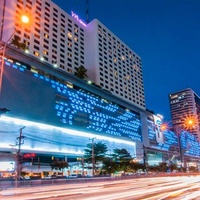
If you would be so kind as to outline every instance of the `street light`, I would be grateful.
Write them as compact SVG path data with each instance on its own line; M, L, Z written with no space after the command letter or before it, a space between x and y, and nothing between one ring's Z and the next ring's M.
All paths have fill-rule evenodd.
M181 141L181 134L183 130L192 130L195 126L197 122L197 118L194 116L189 116L184 119L184 123L182 125L176 126L175 127L175 131L177 135L179 148L180 158L181 166L181 170L183 173L183 165L185 168L185 162L183 149Z
M6 49L7 46L9 42L15 34L17 30L16 28L14 31L8 39L3 45L2 56L1 61L0 76L0 96L1 94L2 85L2 81L4 70L4 60ZM29 24L30 22L30 18L26 15L22 15L20 21L21 23L19 24Z

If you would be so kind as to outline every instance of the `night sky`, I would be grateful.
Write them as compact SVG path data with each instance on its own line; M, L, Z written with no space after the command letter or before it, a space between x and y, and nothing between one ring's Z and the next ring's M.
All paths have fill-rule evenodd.
M165 121L169 122L171 119L169 105L168 94L175 91L187 88L191 88L200 96L200 40L200 0L89 0L89 22L96 18L109 29L134 51L140 56L142 60L145 95L147 109L151 110L164 116ZM52 0L69 14L73 11L84 21L86 21L86 0Z

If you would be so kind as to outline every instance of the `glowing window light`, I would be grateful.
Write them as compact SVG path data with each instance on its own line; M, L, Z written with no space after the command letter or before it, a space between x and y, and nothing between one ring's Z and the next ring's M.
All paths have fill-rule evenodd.
M72 33L69 32L68 35L68 37L72 38Z

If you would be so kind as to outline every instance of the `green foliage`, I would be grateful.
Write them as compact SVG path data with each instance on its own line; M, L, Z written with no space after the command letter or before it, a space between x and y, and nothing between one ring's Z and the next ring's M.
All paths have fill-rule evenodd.
M189 172L198 172L198 171L197 167L191 166L189 168Z
M112 155L114 160L117 162L122 163L129 163L132 159L131 155L130 154L127 150L123 148L124 149L119 149L117 148L113 150L114 154Z
M17 48L22 50L25 51L27 49L29 48L26 46L26 44L20 42L20 38L19 37L15 35L12 39L10 44Z
M94 144L94 157L95 163L98 161L103 161L105 157L107 151L107 147L104 142L99 141L98 143L94 143L93 146ZM90 144L87 144L87 148L85 149L84 150L84 158L86 162L92 162L92 147L92 143L88 143Z
M165 172L169 170L172 172L173 170L177 170L178 169L177 165L172 163L173 164L168 165L166 162L162 162L160 163L159 164L159 165L148 166L148 171L155 172Z
M54 169L57 170L61 170L65 168L69 168L67 167L69 166L67 162L65 161L54 160L50 165L52 170Z
M165 172L170 168L168 167L166 162L163 162L159 163L159 167L158 165L159 171L164 172Z
M135 172L137 172L139 170L143 170L144 172L144 164L139 163L135 162L130 162L129 165L129 170Z
M132 158L129 152L125 149L117 149L117 148L113 150L114 153L110 156L112 157L107 157L107 158L103 160L103 166L102 170L103 170L110 174L115 172L118 171L122 171L126 172L131 170L132 171L134 167L133 168Z
M74 74L76 76L81 79L84 79L88 77L87 74L87 69L83 66L79 66L81 67L76 68L76 70Z
M104 159L103 164L102 171L107 172L105 173L111 174L117 171L118 171L119 168L117 163L115 161L114 162L112 158L108 158L108 157Z
M43 175L46 176L50 175L49 174L49 172L47 171L43 171Z
M118 163L117 168L118 171L122 171L127 172L130 168L130 163L132 159L131 155L130 154L127 150L123 148L124 149L119 149L117 148L113 150L114 154L112 155L114 160Z

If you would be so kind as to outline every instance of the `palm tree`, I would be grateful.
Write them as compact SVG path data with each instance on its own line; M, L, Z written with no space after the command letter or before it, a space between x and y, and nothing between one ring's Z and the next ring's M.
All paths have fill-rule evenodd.
M87 69L83 66L79 66L81 67L76 68L76 70L74 74L76 76L81 79L86 79L88 77L86 73L87 73Z
M94 143L94 154L95 162L99 161L103 161L103 160L105 157L107 151L107 147L106 144L100 141L98 143ZM90 143L88 144L87 145L87 149L84 149L85 153L84 154L84 159L87 161L91 162L92 160L92 144Z
M15 35L12 39L10 43L10 44L19 49L24 51L29 48L27 46L25 43L21 43L20 40L20 38L19 37Z
M10 43L10 44L17 48L20 48L20 38L17 36L15 34Z

